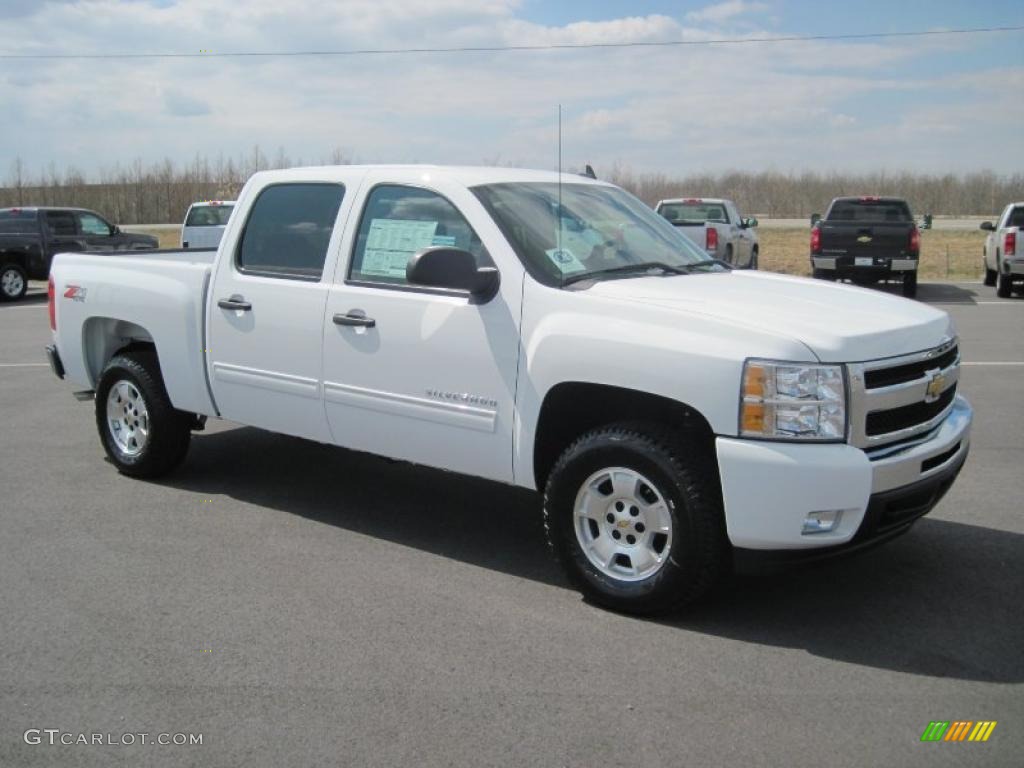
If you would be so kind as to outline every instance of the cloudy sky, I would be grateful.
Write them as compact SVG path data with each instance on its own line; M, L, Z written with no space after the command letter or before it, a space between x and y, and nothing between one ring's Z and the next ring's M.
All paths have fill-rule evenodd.
M547 168L555 163L557 104L563 104L565 162L673 173L732 169L969 171L988 168L1003 173L1024 170L1024 31L988 35L633 48L313 57L53 60L0 58L0 179L19 156L32 174L53 163L91 173L129 162L239 155L256 144L271 157L281 148L293 159L315 162L339 146L360 162L506 163ZM355 0L291 3L278 0L138 0L0 1L0 54L217 53L682 41L1024 25L1024 4L1016 1L787 2L783 0L700 2L570 0Z

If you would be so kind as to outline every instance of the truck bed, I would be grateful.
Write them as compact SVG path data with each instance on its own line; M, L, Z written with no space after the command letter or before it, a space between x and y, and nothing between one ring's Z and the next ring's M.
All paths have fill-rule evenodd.
M63 361L68 379L88 389L94 389L100 373L100 362L112 351L97 345L81 343L94 331L97 338L105 336L98 331L115 326L119 346L140 338L153 340L162 360L175 360L175 365L162 365L162 374L169 397L176 408L204 415L217 415L208 384L204 350L206 346L205 305L216 249L95 253L62 253L55 256L51 272L55 288L55 316L59 347L64 350L93 350L89 355L69 356ZM79 333L84 337L72 339L65 335Z

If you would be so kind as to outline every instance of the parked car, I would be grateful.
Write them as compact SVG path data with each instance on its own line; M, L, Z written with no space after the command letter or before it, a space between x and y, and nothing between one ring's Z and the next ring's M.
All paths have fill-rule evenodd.
M989 233L983 248L984 278L985 285L997 287L997 296L1009 299L1013 288L1013 283L1024 280L1024 242L1021 242L1021 234L1024 227L1024 201L1006 205L996 224L984 222L979 227Z
M27 290L29 279L46 280L48 276L52 258L59 251L114 251L152 249L159 247L156 238L145 235L125 233L93 211L75 208L20 207L0 209L0 300L13 301L22 298Z
M859 284L871 284L886 280L901 280L903 296L916 297L920 246L920 233L906 200L892 197L862 196L834 198L826 214L811 228L810 253L813 277L828 280L848 279Z
M734 203L730 200L714 198L680 198L659 201L655 210L674 225L685 235L714 258L718 258L732 265L753 269L758 267L759 245L756 229L758 225L758 219L742 217Z
M181 232L181 248L217 248L226 226L235 205L235 201L225 201L214 200L193 203L186 213Z
M954 480L968 454L972 408L957 392L960 356L952 321L944 311L895 297L778 274L730 269L713 260L640 201L609 183L549 172L494 168L347 166L266 171L248 180L217 252L185 251L111 260L88 254L60 254L54 262L49 290L53 342L46 351L54 371L92 394L100 440L114 468L131 477L158 478L183 463L192 431L212 417L540 491L549 543L571 579L590 599L621 610L646 613L668 610L702 597L736 559L821 557L856 549L901 533L936 504ZM244 457L223 457L223 471Z

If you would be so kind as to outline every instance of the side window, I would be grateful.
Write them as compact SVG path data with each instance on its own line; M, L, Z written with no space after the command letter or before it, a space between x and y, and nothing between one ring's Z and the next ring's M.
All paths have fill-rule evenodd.
M406 285L406 267L410 257L420 250L433 246L451 246L470 251L481 266L491 262L480 239L454 205L437 193L423 189L393 185L383 185L372 189L363 212L349 272L350 279L357 281Z
M77 232L75 219L71 212L67 211L50 211L46 213L46 222L51 234L55 236L74 236Z
M306 279L319 279L322 274L328 246L344 193L344 187L338 184L316 183L288 183L269 186L262 190L252 207L241 238L237 253L237 266L242 271L273 276Z
M83 234L107 236L111 235L112 229L109 224L95 215L88 213L81 212L76 214L79 220L80 230Z

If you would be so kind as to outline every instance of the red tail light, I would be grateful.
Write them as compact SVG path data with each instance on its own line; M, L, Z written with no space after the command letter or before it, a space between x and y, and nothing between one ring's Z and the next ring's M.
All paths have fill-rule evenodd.
M713 227L708 227L706 230L706 250L710 252L716 251L718 246L718 231Z
M920 232L915 225L910 232L909 245L909 251L915 254L920 252Z
M1004 237L1004 241L1003 256L1011 256L1015 255L1016 241L1016 232L1007 232Z
M47 294L48 302L48 311L50 328L54 331L56 330L55 308L55 287L53 277L50 275L48 282Z
M811 228L810 247L811 253L815 254L821 252L821 230L817 227Z

